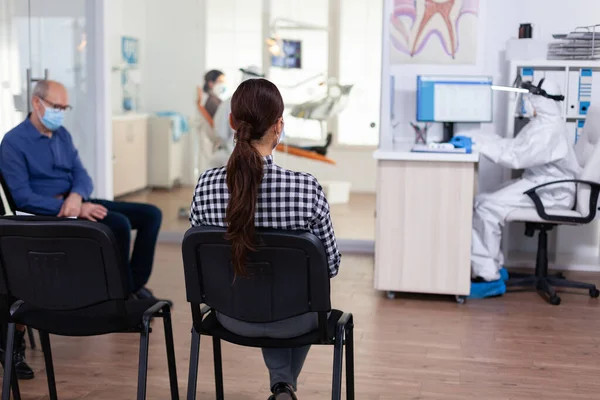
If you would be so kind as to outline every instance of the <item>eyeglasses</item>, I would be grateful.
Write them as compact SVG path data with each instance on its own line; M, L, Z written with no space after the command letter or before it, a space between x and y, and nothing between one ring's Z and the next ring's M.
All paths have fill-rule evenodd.
M54 103L51 102L45 99L40 97L40 100L47 104L52 108L64 111L69 111L73 109L73 107L69 105L62 105Z

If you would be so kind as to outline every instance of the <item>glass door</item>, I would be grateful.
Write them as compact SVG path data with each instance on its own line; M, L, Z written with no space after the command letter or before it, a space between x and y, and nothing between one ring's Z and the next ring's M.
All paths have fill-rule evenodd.
M28 26L29 20L28 2L17 0L0 0L0 139L10 130L20 123L27 114L27 86L25 82L26 71L30 69L30 60L29 47L30 39Z
M80 157L90 176L95 177L95 122L92 105L96 102L88 95L88 55L89 49L86 14L86 1L78 0L31 0L18 2L29 3L30 67L30 85L31 91L38 79L51 79L62 83L67 89L72 110L66 113L64 126L72 135L75 145L78 149Z
M32 111L31 102L31 94L36 83L44 78L61 82L67 89L72 110L67 112L64 125L71 134L78 149L83 163L92 177L95 177L95 122L93 105L95 103L88 93L88 55L90 46L86 29L86 9L88 1L78 0L0 0L0 138L9 130L18 124Z

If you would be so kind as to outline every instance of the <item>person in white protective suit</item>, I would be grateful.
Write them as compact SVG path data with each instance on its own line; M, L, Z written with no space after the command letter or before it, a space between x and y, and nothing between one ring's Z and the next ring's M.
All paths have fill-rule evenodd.
M494 162L508 168L524 170L522 178L511 183L492 193L481 194L475 197L472 237L472 253L471 258L472 276L487 281L500 280L500 271L504 262L501 247L501 233L507 216L514 210L520 207L533 207L533 202L524 192L538 185L557 180L575 179L579 175L580 167L576 159L574 148L568 137L566 124L561 115L560 101L564 100L559 88L554 82L542 79L537 87L527 82L522 87L529 89L524 99L528 115L533 116L528 124L513 138L501 138L495 135L478 135L474 137L479 152ZM575 187L573 183L552 185L539 191L544 206L550 208L569 209L573 206L575 198Z
M231 112L231 98L228 98L220 104L214 116L214 133L219 143L217 145L218 149L212 156L209 161L208 168L216 168L221 167L227 164L229 157L233 151L234 144L233 140L234 136L234 132L229 123L229 116ZM261 78L264 77L259 67L254 66L239 69L242 73L242 82L251 79Z

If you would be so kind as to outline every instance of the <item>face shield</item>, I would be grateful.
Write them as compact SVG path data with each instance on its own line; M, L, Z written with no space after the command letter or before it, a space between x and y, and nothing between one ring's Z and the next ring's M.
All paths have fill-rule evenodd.
M246 68L239 68L242 73L242 82L251 79L264 78L264 75L258 67L254 66L250 66Z
M515 82L514 87L527 90L529 93L520 93L516 103L519 105L518 115L528 118L532 118L540 113L545 114L560 114L560 108L557 102L564 101L564 96L559 94L561 89L554 83L549 81L544 84L546 78L542 78L537 85L530 81L522 81L522 77L518 76Z

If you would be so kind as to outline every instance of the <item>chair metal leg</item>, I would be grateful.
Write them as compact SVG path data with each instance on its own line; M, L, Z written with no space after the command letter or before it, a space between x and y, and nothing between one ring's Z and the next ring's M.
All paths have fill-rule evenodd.
M12 373L12 383L13 399L16 400L21 400L20 390L18 380L16 373ZM16 369L15 365L14 366L14 363L12 367L14 372Z
M37 348L36 347L35 339L34 335L33 328L27 326L27 332L30 344L30 348L33 349Z
M336 334L334 349L333 371L332 394L332 400L341 400L342 386L343 355L343 349L344 331L342 327L342 329L338 328Z
M354 400L355 396L354 371L354 353L353 332L354 324L350 322L346 328L346 336L345 340L346 352L346 396L347 400Z
M192 335L190 355L190 361L188 381L187 400L196 400L197 380L199 359L200 341L200 335L193 326L192 329Z
M13 383L13 376L14 368L13 359L14 343L16 326L11 321L8 325L7 336L7 341L5 351L4 372L3 381L2 396L2 400L10 400L11 381Z
M591 290L596 289L596 286L593 284L571 281L554 277L548 277L547 279L551 285L559 287L585 289Z
M553 305L559 305L561 301L560 297L557 294L555 290L546 278L542 278L538 280L537 290L547 295L549 302Z
M55 375L53 365L53 363L49 333L40 331L39 333L44 356L46 371L49 394L50 400L57 400L57 392L55 380Z
M179 393L177 377L175 355L173 336L171 317L170 311L163 310L162 314L164 326L167 357L170 383L171 395L171 400L179 400Z
M138 389L137 400L145 400L146 396L147 377L148 361L149 335L149 321L144 321L142 333L141 331L140 336L140 340L138 380Z
M222 362L221 343L219 338L213 337L213 346L214 368L215 377L216 397L217 400L224 400L224 388L223 381Z

